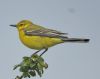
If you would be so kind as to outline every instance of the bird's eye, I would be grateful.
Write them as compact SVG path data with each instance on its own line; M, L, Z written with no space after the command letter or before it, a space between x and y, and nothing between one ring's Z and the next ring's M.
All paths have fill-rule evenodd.
M20 26L23 26L25 24L21 23Z

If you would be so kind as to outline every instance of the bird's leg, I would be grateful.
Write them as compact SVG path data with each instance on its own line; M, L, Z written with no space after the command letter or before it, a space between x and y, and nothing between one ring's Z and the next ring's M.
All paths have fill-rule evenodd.
M31 55L31 57L41 51L42 50L39 50L37 51Z
M36 54L42 50L39 50L34 53L32 54Z
M47 48L39 55L41 56L49 49Z

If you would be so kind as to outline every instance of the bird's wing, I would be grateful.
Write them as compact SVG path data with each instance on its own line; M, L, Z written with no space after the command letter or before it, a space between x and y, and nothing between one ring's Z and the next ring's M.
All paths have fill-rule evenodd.
M48 32L57 34L62 35L69 34L67 33L63 33L59 31L50 29L46 29L47 31Z
M63 35L67 34L68 33L63 33L55 30L43 28L39 28L37 29L33 30L35 29L24 29L25 34L29 36L36 36L49 37L54 38L52 37L58 38L63 37L67 37Z

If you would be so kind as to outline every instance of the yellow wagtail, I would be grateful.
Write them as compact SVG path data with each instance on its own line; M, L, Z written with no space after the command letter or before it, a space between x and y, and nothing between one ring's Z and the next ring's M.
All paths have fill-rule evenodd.
M40 56L44 54L48 49L48 48L61 43L70 42L81 42L79 43L83 42L84 43L89 42L89 39L77 38L69 38L66 36L64 35L67 33L62 33L62 32L46 28L43 27L39 25L33 24L31 21L27 20L23 20L19 22L19 23L15 25L11 25L9 26L17 27L19 33L19 37L22 43L26 46L32 49L34 49L39 50L35 52L35 54L42 50L42 49L46 49L45 50Z

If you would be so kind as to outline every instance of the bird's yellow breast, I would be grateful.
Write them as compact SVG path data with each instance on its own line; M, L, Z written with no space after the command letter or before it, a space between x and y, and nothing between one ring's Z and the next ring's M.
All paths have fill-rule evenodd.
M42 49L48 48L57 44L62 43L64 42L60 39L59 38L55 38L44 37L36 36L29 36L25 35L23 31L19 31L19 36L22 43L26 46L30 48L39 50Z

